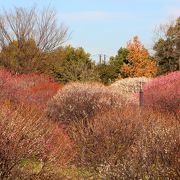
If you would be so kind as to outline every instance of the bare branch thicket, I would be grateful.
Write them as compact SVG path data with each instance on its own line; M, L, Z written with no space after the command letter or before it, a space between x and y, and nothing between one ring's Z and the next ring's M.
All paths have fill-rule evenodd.
M62 124L70 124L73 122L79 122L82 120L86 123L87 121L96 115L99 111L103 111L105 112L121 106L124 104L131 103L129 100L116 90L111 89L101 84L97 83L72 83L66 86L53 97L48 103L48 108L47 106L46 112L48 116L52 120L59 122Z
M21 40L25 40L34 39L36 43L38 48L39 48L43 51L51 51L59 47L65 42L67 41L68 37L68 28L63 24L58 25L56 17L56 14L54 10L46 9L45 8L42 12L38 12L35 8L31 8L30 10L23 8L15 8L14 11L10 12L4 11L4 14L0 16L0 48L9 45L12 41L16 41L21 42Z
M48 122L41 113L36 111L36 109L29 107L24 107L24 105L20 105L18 108L14 109L7 104L0 104L1 108L0 109L0 180L9 179L49 179L48 176L53 176L56 170L64 166L71 160L73 151L70 140L57 125ZM34 161L40 168L35 170L31 165ZM25 164L22 162L26 162ZM29 177L33 176L33 178Z
M74 161L78 166L96 171L103 179L118 179L122 180L133 179L178 179L180 176L179 166L180 148L180 126L175 117L169 114L164 114L149 108L140 109L136 107L125 106L108 111L101 111L95 116L84 126L83 123L72 123L69 127L68 132L73 139L77 150Z
M176 20L173 18L169 18L169 21L166 23L162 23L154 28L153 33L154 33L153 40L154 44L156 42L160 39L166 39L167 37L167 32L169 28L174 26L176 24Z

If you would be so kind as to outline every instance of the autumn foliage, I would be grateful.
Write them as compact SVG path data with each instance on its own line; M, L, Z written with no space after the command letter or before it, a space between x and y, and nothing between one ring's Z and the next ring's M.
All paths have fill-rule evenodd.
M68 28L57 25L54 11L44 10L40 13L34 9L14 8L16 10L9 13L5 11L0 17L0 180L48 180L71 179L102 179L123 180L134 179L149 180L178 179L180 175L179 165L180 161L180 71L157 77L157 61L159 73L177 70L179 55L179 44L178 24L167 31L169 39L160 39L155 46L156 53L153 58L136 36L133 41L129 41L126 48L120 48L116 56L111 57L107 63L105 56L103 64L101 55L99 65L94 62L91 55L82 48L63 47L63 43L67 40ZM143 105L139 107L139 99L140 93L143 98Z
M128 54L127 61L125 62L124 63L121 70L123 74L127 77L140 77L144 76L147 77L151 77L155 76L157 70L156 69L156 64L152 59L147 49L142 45L137 36L134 38L133 42L129 41L127 46Z

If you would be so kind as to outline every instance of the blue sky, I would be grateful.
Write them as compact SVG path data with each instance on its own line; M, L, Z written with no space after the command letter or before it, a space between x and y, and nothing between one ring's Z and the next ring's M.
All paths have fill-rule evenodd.
M6 9L12 8L14 6L32 7L34 4L38 8L47 7L50 3L50 6L56 10L58 17L58 21L66 24L69 28L70 32L72 32L70 40L67 43L75 47L82 47L93 55L93 54L97 54L101 53L109 55L107 56L115 55L118 49L122 46L126 46L127 41L133 38L133 36L138 35L142 43L149 49L151 49L153 42L153 31L158 24L167 22L170 17L175 17L180 16L180 0L0 0L0 5L1 9L5 8Z

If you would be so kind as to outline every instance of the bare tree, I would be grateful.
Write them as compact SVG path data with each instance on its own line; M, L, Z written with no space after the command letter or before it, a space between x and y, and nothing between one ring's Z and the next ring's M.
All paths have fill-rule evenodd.
M153 31L153 43L155 43L160 39L167 39L168 35L167 37L167 32L169 28L175 26L176 22L176 19L172 17L169 17L168 21L166 23L162 23L156 26Z
M43 51L51 51L60 46L68 39L68 28L63 24L58 25L55 11L48 8L43 10L42 12L37 11L37 9L35 8L28 9L15 7L13 11L10 12L4 11L4 14L0 16L0 48L1 48L8 45L14 41L22 42L21 41L21 40L25 40L34 39L36 43L38 48L39 48Z

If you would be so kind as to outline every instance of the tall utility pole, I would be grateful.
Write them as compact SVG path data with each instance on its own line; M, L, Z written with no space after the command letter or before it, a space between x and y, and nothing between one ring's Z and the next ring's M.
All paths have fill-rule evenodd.
M105 54L101 54L97 55L99 56L99 64L103 64L101 63L106 64L106 61L108 56Z
M106 64L106 55L104 53L104 64Z
M102 62L102 56L103 55L99 54L99 64L103 63Z

